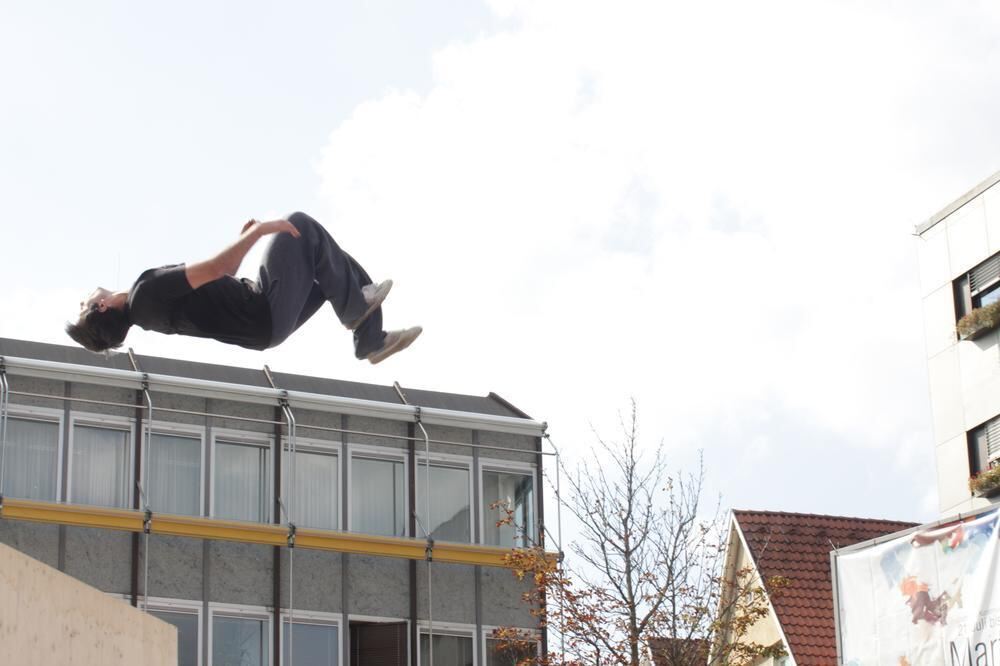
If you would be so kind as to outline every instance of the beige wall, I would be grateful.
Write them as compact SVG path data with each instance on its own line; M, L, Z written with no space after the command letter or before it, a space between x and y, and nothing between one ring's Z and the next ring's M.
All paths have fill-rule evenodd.
M726 576L731 583L737 572L744 569L751 569L758 579L757 583L760 584L759 577L748 553L736 531L732 525L727 556L727 565ZM782 642L781 631L773 612L769 612L766 616L756 622L742 639L744 643L757 643L764 646L768 646ZM769 666L774 662L769 659L763 659L758 662L761 666ZM729 636L727 642L731 641L733 637ZM788 664L794 664L789 658Z
M44 564L4 545L0 545L0 644L3 652L2 663L22 666L83 665L176 666L177 639L175 628Z

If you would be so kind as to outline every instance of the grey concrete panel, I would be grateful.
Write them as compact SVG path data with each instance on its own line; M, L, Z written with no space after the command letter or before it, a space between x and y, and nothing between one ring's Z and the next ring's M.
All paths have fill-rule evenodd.
M11 391L49 395L59 398L64 397L65 390L63 381L8 375L9 386ZM40 407L54 409L62 409L63 405L61 401L18 395L11 395L10 400L11 407L15 409L17 405Z
M462 429L442 426L424 425L431 440L450 441L473 444L473 433L471 429ZM459 446L440 444L436 444L432 442L430 448L432 453L441 453L471 457L473 449L469 446ZM417 453L423 452L424 444L421 431L417 428L416 432L417 438L416 443Z
M203 540L151 534L149 538L149 592L151 596L196 600L202 599L203 591ZM140 572L140 590L144 576L145 539L144 535L140 535L140 559L138 564Z
M522 599L523 593L529 591L531 584L527 581L518 581L513 572L504 568L482 567L481 572L482 606L482 620L484 625L532 628L537 626L537 619L531 616L529 605Z
M48 565L57 568L59 563L59 526L9 520L0 520L0 542Z
M536 463L537 456L535 439L531 437L511 434L486 431L479 431L479 444L484 445L523 450L527 453L522 454L516 452L502 451L484 448L480 450L480 455L485 458L507 460L528 463Z
M435 621L475 624L474 566L439 563L432 563L432 579L433 613ZM418 616L422 620L428 617L427 562L417 562L417 594Z
M66 573L103 591L124 594L131 593L131 533L93 528L67 527L65 563Z
M271 546L218 541L213 541L210 545L209 601L215 602L252 605L273 605L273 558Z
M349 613L384 617L405 618L409 617L409 561L401 558L388 558L371 556L349 555L348 576Z
M243 403L213 399L206 399L206 411L216 414L273 421L275 417L275 407L271 406L251 403ZM251 432L269 435L274 434L274 423L258 423L251 421L245 421L237 419L212 418L211 422L212 428L221 428Z
M185 424L199 426L205 426L205 417L200 415L171 413L173 412L158 411L159 408L179 409L203 413L207 411L206 406L207 401L203 398L167 393L161 393L153 391L151 395L154 407L153 414L153 426L160 422Z
M375 433L383 433L397 437L407 437L407 423L403 422L357 416L348 416L348 430ZM347 438L350 443L391 448L407 449L408 445L407 440L365 435L348 434Z
M133 405L136 399L136 392L130 389L75 382L70 387L72 397ZM135 407L122 407L79 402L70 402L70 407L74 412L91 414L110 415L127 418L135 418Z
M340 612L342 608L342 596L341 592L342 580L341 553L295 548L294 553L294 565L292 569L294 581L293 599L294 609L328 612ZM290 550L282 549L281 573L282 607L288 604Z

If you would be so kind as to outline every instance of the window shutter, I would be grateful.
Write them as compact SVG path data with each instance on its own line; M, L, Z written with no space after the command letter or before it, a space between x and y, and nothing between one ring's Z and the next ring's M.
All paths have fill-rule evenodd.
M998 254L972 269L969 273L969 283L972 294L975 294L994 283L998 279L1000 279L1000 254Z
M1000 418L996 418L986 424L987 454L988 461L991 462L1000 457Z

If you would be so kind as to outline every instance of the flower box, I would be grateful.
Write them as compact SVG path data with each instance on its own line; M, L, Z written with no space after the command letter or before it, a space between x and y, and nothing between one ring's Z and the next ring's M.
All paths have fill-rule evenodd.
M960 319L957 324L956 329L961 340L974 340L997 328L1000 324L1000 301L974 310Z
M975 497L989 498L1000 495L1000 465L984 471L969 479L969 487Z

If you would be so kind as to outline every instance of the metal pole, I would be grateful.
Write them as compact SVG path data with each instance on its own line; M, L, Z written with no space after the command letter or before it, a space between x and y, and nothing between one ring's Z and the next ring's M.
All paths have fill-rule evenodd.
M0 505L2 505L4 480L7 425L8 412L9 390L5 364L2 357L0 357Z
M131 347L128 350L128 356L135 371L141 373L142 379L141 389L147 404L147 417L144 424L145 431L143 439L146 445L146 454L143 458L143 470L142 477L136 482L145 513L144 528L144 547L143 566L144 570L143 593L143 610L148 612L148 568L150 556L149 539L152 515L149 492L149 462L152 451L152 424L154 412L154 407L149 388L149 375L141 370Z
M281 483L281 493L278 500L279 506L284 512L289 531L288 538L289 559L288 614L289 635L288 640L288 666L294 665L294 554L296 527L293 521L294 495L294 484L296 476L296 420L288 399L288 392L277 387L270 369L266 364L264 370L265 375L272 388L282 391L279 403L287 422L288 434L289 465L282 465L282 471L285 476L285 483ZM278 456L283 451L280 440L278 446ZM284 497L287 487L289 496ZM280 623L280 607L278 617Z
M433 639L434 635L433 614L433 592L432 577L433 555L433 539L427 528L432 525L429 491L430 485L430 455L429 448L430 438L422 422L422 410L421 406L415 406L415 422L423 434L425 447L425 487L424 491L427 526L425 527L417 514L416 521L421 528L427 540L427 553L426 557L427 567L428 621L429 666L434 666L434 652ZM409 405L408 401L398 380L393 386L403 403Z
M557 509L557 545L559 557L558 565L560 570L560 577L562 573L564 554L562 544L562 530L561 509L562 505L561 488L561 455L557 446L556 447L549 434L546 432L542 435L546 439L556 452L556 487ZM561 620L564 621L565 603L562 584L559 585L559 609ZM565 663L565 636L562 627L559 628L561 660Z

